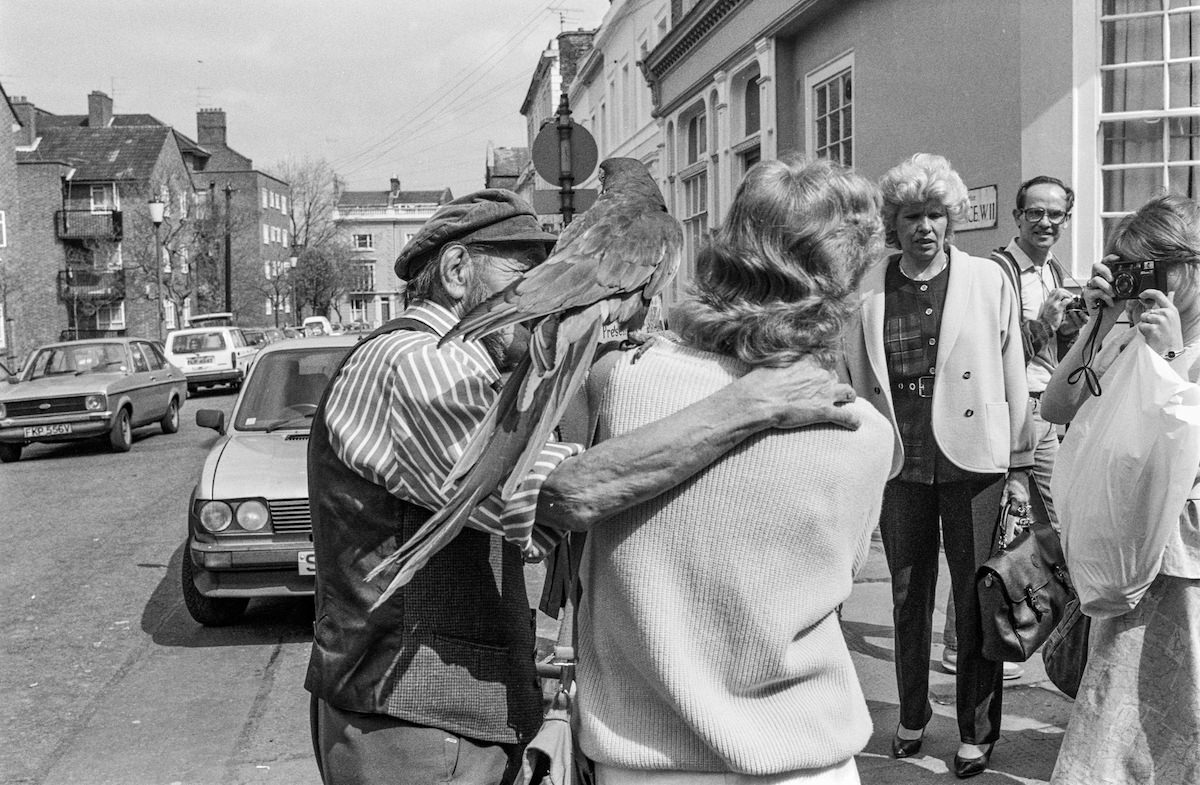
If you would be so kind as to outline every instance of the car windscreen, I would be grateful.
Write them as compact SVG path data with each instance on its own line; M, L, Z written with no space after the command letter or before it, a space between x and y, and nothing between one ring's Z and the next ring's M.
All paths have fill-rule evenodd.
M352 347L346 346L310 347L266 353L259 357L247 382L234 417L234 427L238 430L256 430L269 431L281 428L308 428L324 391L342 359Z
M28 365L27 380L58 375L77 375L94 372L119 372L128 371L127 358L124 345L120 343L102 342L49 347L38 350Z
M171 352L175 354L187 354L204 352L219 351L225 348L225 337L221 331L210 331L206 332L177 334L171 338Z

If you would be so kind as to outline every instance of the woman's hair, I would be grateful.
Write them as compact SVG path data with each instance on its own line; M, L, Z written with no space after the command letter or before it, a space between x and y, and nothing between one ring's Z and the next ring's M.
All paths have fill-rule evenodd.
M1150 260L1166 265L1171 287L1177 289L1184 287L1194 292L1200 279L1200 203L1192 199L1175 195L1165 195L1150 200L1132 214L1121 219L1108 242L1107 253L1117 255L1124 261L1137 261Z
M699 348L737 358L750 365L785 365L809 354L828 367L833 363L844 322L856 303L851 301L863 272L881 251L878 191L872 183L838 164L823 160L808 162L800 156L789 155L777 160L764 160L750 168L739 187L727 217L698 256L693 296L674 311L673 322L682 338Z
M935 154L919 153L889 170L880 181L883 203L882 215L886 241L890 246L899 247L896 232L896 224L899 211L906 204L922 204L932 201L938 202L946 209L948 218L947 238L953 237L953 228L964 219L969 203L967 189L961 178L946 158Z

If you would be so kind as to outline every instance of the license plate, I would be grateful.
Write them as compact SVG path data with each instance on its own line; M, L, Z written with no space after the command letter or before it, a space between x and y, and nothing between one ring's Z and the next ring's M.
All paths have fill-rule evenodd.
M298 554L298 572L302 575L315 575L315 551L300 551Z
M55 424L39 426L24 427L24 438L34 438L48 436L69 434L73 431L70 423L63 423L61 424Z
M192 356L188 358L188 365L199 365L212 363L214 360L214 356Z

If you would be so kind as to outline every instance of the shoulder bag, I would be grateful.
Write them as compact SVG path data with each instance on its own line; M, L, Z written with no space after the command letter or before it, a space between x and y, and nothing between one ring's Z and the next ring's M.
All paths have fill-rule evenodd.
M982 654L990 660L1021 662L1027 660L1049 637L1066 613L1068 604L1074 596L1057 532L1046 521L1032 521L1009 540L1006 523L1009 511L1002 506L997 527L998 533L996 552L977 570L976 579L982 626Z

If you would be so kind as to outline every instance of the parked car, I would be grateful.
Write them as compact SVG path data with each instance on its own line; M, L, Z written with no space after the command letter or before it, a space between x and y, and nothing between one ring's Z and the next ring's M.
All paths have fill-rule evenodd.
M243 335L249 345L259 348L282 339L286 337L283 331L277 328L242 328Z
M314 562L308 501L306 464L309 429L320 398L339 363L357 341L351 336L324 336L282 340L263 348L256 359L227 423L223 411L203 409L196 413L196 424L216 430L223 435L209 452L189 504L188 527L181 574L184 603L195 621L215 627L237 622L252 597L312 595L314 584Z
M189 391L194 392L202 387L218 385L227 385L236 390L241 387L248 365L259 349L247 341L241 328L229 326L210 326L177 330L167 334L166 351L168 360L182 370L186 374Z
M36 442L58 442L105 437L114 452L127 452L132 446L132 429L157 422L166 434L178 432L180 411L189 389L184 374L169 362L158 343L136 338L107 338L46 344L32 352L20 375L8 375L9 384L0 389L0 462L17 462L25 445Z

